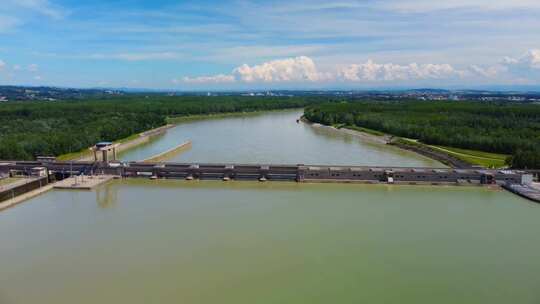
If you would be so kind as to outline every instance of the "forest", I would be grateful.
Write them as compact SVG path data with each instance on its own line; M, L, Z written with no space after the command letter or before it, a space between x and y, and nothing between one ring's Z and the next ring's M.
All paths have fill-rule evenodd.
M166 117L177 116L239 112L293 108L300 108L310 104L320 103L329 99L294 97L221 97L175 97L155 96L134 96L105 99L96 99L61 101L9 102L0 104L0 159L9 160L31 160L40 155L52 155L56 156L85 149L100 141L113 141L166 124Z
M388 102L362 100L338 103L330 103L308 106L305 110L305 117L310 121L328 125L342 124L370 129L405 138L416 139L425 144L451 147L512 155L507 161L509 165L515 168L540 168L540 106L536 104L474 102L460 101L396 101Z

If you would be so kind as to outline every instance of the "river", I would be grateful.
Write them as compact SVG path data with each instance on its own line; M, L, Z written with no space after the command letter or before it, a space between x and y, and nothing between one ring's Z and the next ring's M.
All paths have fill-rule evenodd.
M219 163L227 162L232 163L314 164L353 165L433 166L442 167L440 163L412 152L367 140L327 128L314 127L308 124L295 122L302 114L302 110L281 111L234 116L222 118L194 120L179 124L163 135L154 139L150 143L121 154L120 158L127 160L141 160L172 148L185 141L192 140L192 149L178 155L169 161L184 162Z
M0 214L0 304L31 303L51 304L92 303L232 303L506 303L540 303L540 258L540 206L504 191L475 187L452 187L231 182L132 179L114 181L93 191L51 191ZM332 163L375 164L380 161L390 165L430 165L429 160L330 131L295 123L295 111L187 122L144 147L123 155L125 159L138 159L187 139L193 139L193 150L177 156L177 161L231 162ZM275 120L288 122L286 127L270 128ZM306 153L303 161L297 147Z

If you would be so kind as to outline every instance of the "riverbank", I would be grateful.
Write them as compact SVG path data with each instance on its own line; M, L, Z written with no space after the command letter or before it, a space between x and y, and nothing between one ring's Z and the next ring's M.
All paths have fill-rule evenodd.
M387 144L389 144L398 147L402 149L412 151L419 154L439 161L451 167L456 168L463 169L468 168L472 168L473 164L470 163L456 157L446 152L441 150L437 150L432 148L427 145L412 140L401 138L396 138Z
M214 119L234 117L239 117L257 115L267 113L283 112L286 111L302 110L304 108L288 108L284 109L265 110L255 111L230 112L220 113L203 114L193 115L180 116L168 117L166 119L167 123L172 124L179 124L185 122L189 122L194 120L209 119Z
M361 138L361 139L381 144L388 144L391 140L391 136L385 134L383 135L377 135L368 133L364 131L349 129L345 127L337 128L333 126L329 126L317 123L314 123L310 121L303 116L299 120L309 125L316 128L323 128L350 135Z
M313 123L303 116L300 120L314 127L325 128L351 135L370 141L382 144L386 144L394 146L403 150L407 150L440 162L451 167L458 168L470 168L476 166L490 168L500 168L505 167L505 159L507 155L488 153L477 151L427 145L414 140L397 137L374 130L366 129L357 127L351 128L348 126L339 127L323 125L318 123Z

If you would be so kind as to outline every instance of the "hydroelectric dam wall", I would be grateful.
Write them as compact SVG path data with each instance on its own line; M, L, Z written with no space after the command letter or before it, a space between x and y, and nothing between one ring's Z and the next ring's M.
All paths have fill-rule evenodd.
M525 171L505 170L430 168L393 167L373 166L337 166L315 165L235 164L207 164L158 162L154 163L140 162L111 162L107 163L99 162L30 162L6 161L0 163L0 173L9 174L13 172L30 172L36 168L46 168L51 176L87 175L106 174L129 178L133 177L190 179L213 180L242 180L316 182L356 182L375 183L440 184L523 184L532 181L532 176Z

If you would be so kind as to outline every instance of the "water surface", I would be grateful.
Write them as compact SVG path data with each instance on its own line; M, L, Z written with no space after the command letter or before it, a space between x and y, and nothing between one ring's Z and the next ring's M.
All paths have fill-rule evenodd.
M212 303L292 303L539 303L540 261L540 210L539 206L507 193L480 188L366 185L311 185L290 183L204 182L130 180L117 181L90 192L53 191L0 214L0 304L23 303L62 304L83 303Z
M0 304L38 303L53 304L183 303L187 304L320 303L496 303L540 303L540 232L540 206L506 192L479 188L370 185L342 185L285 183L153 181L132 179L112 182L93 191L51 191L0 214ZM194 149L176 157L174 161L198 162L291 163L426 166L439 164L417 155L329 130L296 123L300 110L196 121L182 124L151 142L124 155L125 159L142 159L161 152L190 138Z
M295 121L303 114L302 110L288 110L210 119L195 120L182 123L148 144L124 153L120 157L125 160L141 160L169 149L187 140L191 140L193 144L192 149L170 159L177 162L242 163L305 164L364 165L421 166L443 167L440 163L412 152L362 139L358 137L326 128L318 128Z

